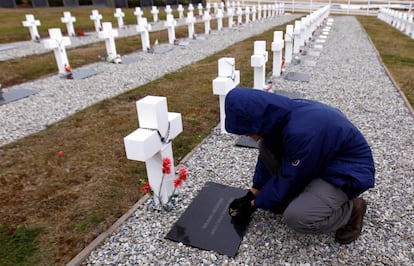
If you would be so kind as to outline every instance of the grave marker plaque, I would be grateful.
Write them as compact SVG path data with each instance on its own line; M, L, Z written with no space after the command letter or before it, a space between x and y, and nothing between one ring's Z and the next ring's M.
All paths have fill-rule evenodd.
M37 93L36 91L28 89L14 89L14 90L3 92L0 91L0 106L11 102L16 101L20 99L25 98Z
M172 227L170 231L165 238L176 242L180 242L184 244L206 250L212 250L230 257L235 257L248 225L237 225L232 223L230 215L228 213L228 207L231 201L242 196L247 192L246 189L235 188L212 182L207 182L179 219Z
M3 8L15 8L16 6L15 0L0 0L0 7Z
M296 81L309 82L310 78L310 75L305 73L293 72L289 72L285 77L286 80Z

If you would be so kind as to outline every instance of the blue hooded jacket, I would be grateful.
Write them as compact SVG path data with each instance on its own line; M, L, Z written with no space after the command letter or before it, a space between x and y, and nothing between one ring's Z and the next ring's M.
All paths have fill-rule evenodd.
M290 99L286 97L254 89L236 88L227 93L225 104L226 115L225 126L228 132L241 135L248 134L254 134L262 137L262 143L281 163L276 175L271 177L260 157L258 159L253 179L253 187L259 189L260 193L255 200L255 206L266 210L276 208L301 193L307 184L314 179L321 178L343 190L351 200L374 185L375 168L370 147L363 136L357 128L338 110L318 102L301 99Z

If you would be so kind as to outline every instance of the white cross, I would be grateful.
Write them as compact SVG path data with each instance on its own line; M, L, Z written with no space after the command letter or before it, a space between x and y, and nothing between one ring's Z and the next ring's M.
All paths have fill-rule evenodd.
M193 4L190 3L188 7L188 11L187 15L188 17L188 13L192 13L194 17L193 10L194 12L194 8Z
M118 28L122 28L124 27L124 23L123 18L125 15L125 14L122 10L121 8L116 8L116 12L114 13L114 17L117 18Z
M266 63L268 60L268 53L266 50L266 41L255 41L254 44L254 53L251 57L251 65L254 69L254 88L257 89L262 90L266 87L265 82L265 71Z
M284 48L283 31L274 31L274 38L272 43L273 59L273 71L272 75L275 77L280 77L281 72L282 56L282 49Z
M221 31L223 27L223 11L222 9L218 9L216 14L217 20L217 25L218 31Z
M206 10L204 13L204 14L203 18L202 18L204 22L205 33L207 36L210 32L210 23L211 17L208 11Z
M153 16L153 21L155 24L158 20L158 15L159 11L156 6L152 6L151 13Z
M194 33L195 35L194 28L194 24L196 20L192 12L188 12L187 15L186 22L188 25L188 38L192 39L193 37L194 39Z
M206 3L206 10L209 14L211 11L211 5L208 1L208 3Z
M174 18L172 14L168 14L166 18L167 19L164 25L166 28L167 26L168 32L169 44L174 44L175 36L175 27L177 24L177 23Z
M218 77L214 79L212 83L213 89L213 95L219 95L220 113L220 123L221 133L227 133L225 129L225 98L228 92L232 89L236 87L240 82L240 71L235 69L235 58L226 57L218 59Z
M72 16L70 12L64 12L64 16L62 17L61 18L61 22L66 24L67 30L69 36L76 36L76 34L74 28L73 23L76 22L76 18Z
M253 6L252 9L251 14L252 12L252 20L253 22L256 21L256 17L257 11L256 6Z
M105 43L108 59L115 59L117 56L116 48L115 43L115 37L118 37L118 30L112 28L112 23L110 22L104 22L102 25L102 29L103 30L98 33L98 37L101 39L105 39Z
M293 50L293 54L299 54L300 50L301 42L301 22L297 20L295 22L294 33L293 31L294 41Z
M200 17L203 16L203 7L201 3L199 3L197 7L198 11L198 14Z
M213 3L214 14L217 15L218 9L218 3Z
M60 28L52 28L48 30L50 38L50 39L43 40L43 43L46 49L53 49L58 68L60 74L66 74L67 72L65 67L70 65L69 64L68 58L66 53L66 49L65 47L71 44L70 38L68 37L63 37Z
M136 7L134 13L132 13L136 16L137 20L137 25L139 25L140 21L141 17L142 19L143 12L140 7Z
M166 5L165 12L166 13L166 17L169 15L171 15L173 10L172 9L170 5Z
M263 18L264 20L267 16L267 8L268 8L266 4L264 4L262 8L263 14Z
M151 25L147 23L147 18L141 18L137 26L136 27L137 31L141 34L141 38L142 50L145 52L147 52L150 47L149 32L151 29Z
M237 24L240 25L242 24L242 16L243 12L241 7L238 7L236 12L237 16Z
M232 7L228 7L227 9L228 23L228 27L231 28L232 28L233 24L234 9Z
M40 21L34 19L34 15L30 14L26 14L26 21L23 21L22 23L24 27L28 27L30 32L31 38L33 40L37 40L40 38L37 27L41 25Z
M257 16L258 16L257 19L260 20L261 20L262 16L262 8L260 4L259 4L257 8L257 13L258 11Z
M131 160L141 161L145 162L149 184L154 194L154 199L156 204L163 204L167 203L174 190L174 186L173 182L175 173L174 168L172 148L171 141L183 130L182 125L181 113L176 113L168 112L167 105L167 97L147 96L136 102L139 124L139 128L124 138L124 144L127 158ZM163 179L162 166L162 160L166 157L171 158L171 174L165 174Z
M251 8L247 7L245 9L245 22L247 25L250 21L250 9Z
M183 13L184 9L182 5L183 4L179 4L177 10L179 14L179 19L183 19L184 17Z
M97 10L92 10L92 15L90 15L90 19L94 22L95 30L97 32L99 32L101 29L101 23L102 15L98 13L100 12Z
M292 60L292 54L293 32L294 28L293 25L288 25L286 26L285 41L286 45L285 46L285 60L286 64L290 64Z

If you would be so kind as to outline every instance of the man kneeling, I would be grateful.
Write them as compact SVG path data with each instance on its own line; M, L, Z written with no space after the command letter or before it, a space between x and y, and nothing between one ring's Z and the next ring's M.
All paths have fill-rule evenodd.
M335 232L335 241L342 244L351 243L359 237L367 204L359 195L374 185L375 168L370 147L358 129L338 110L318 102L301 99L291 99L274 94L253 89L237 88L230 91L226 97L225 104L226 119L225 126L228 132L241 135L247 135L259 142L259 154L253 179L253 186L244 197L234 200L229 207L229 213L236 222L246 223L256 208L267 210L283 214L283 221L294 230L302 233L319 234Z

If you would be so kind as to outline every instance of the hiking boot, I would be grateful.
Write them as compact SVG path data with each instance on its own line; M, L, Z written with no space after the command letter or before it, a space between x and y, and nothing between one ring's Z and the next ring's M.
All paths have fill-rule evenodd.
M348 244L356 240L359 236L362 230L363 222L363 218L366 212L367 206L366 201L361 198L353 199L353 205L352 212L347 224L336 231L335 236L335 241L341 244Z

